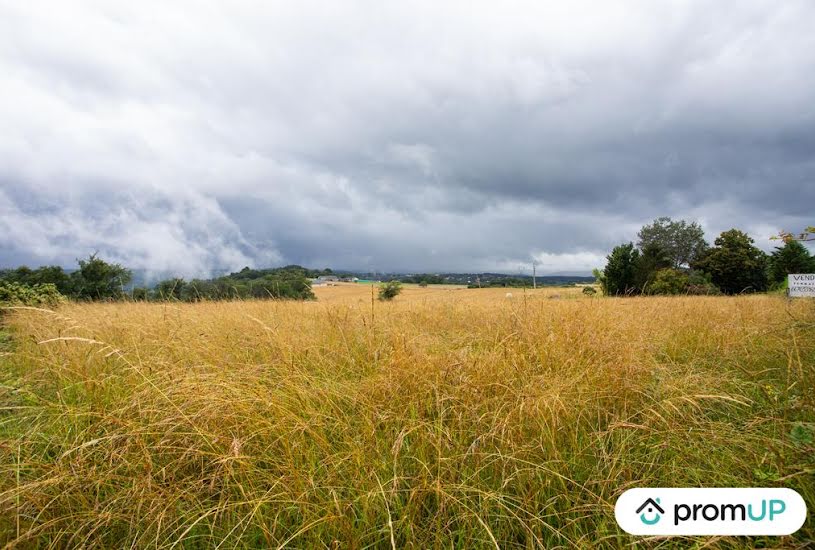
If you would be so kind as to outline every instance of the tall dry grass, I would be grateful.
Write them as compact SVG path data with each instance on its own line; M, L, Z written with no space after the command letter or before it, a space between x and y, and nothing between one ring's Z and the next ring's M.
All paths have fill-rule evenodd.
M511 548L622 547L638 541L617 529L612 507L619 493L633 486L782 486L794 488L815 509L815 445L806 436L815 426L815 307L804 301L788 302L778 297L590 299L563 290L516 293L510 301L500 290L409 289L393 303L370 302L369 289L320 289L318 303L258 302L187 304L71 304L52 312L18 309L7 316L14 349L1 359L0 419L0 539L10 547L113 547L200 548L320 547ZM815 539L811 519L793 538L713 540L718 546L745 548L759 544L794 547ZM688 539L645 540L645 546L687 546Z

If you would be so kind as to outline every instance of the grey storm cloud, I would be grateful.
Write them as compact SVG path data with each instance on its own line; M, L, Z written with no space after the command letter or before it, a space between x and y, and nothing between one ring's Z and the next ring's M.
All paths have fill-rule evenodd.
M222 269L299 263L314 267L386 270L513 270L537 260L546 272L584 273L599 265L612 245L635 238L640 225L662 214L700 221L710 238L731 226L746 230L767 250L771 233L811 226L815 189L815 7L810 1L666 2L259 2L35 2L0 2L0 265L64 263L93 251L136 268L173 271L190 277Z

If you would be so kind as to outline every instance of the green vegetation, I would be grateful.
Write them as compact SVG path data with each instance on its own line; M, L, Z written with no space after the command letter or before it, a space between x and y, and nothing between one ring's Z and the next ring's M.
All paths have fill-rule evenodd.
M669 264L663 267L679 268L690 265L704 255L708 247L704 237L704 233L700 225L695 222L688 223L684 220L675 221L668 217L656 218L652 224L643 226L638 234L639 239L638 246L643 252L651 246L662 251Z
M35 284L31 286L13 282L8 282L0 280L0 307L7 306L11 306L52 307L60 303L64 298L59 292L54 284L48 283Z
M783 247L776 247L769 259L769 275L770 283L774 285L779 285L786 282L787 275L791 273L815 273L815 257L811 256L808 251L800 242L794 240L790 240L785 243Z
M126 294L125 288L132 278L132 272L119 264L106 262L95 254L91 254L87 259L78 260L79 269L70 273L65 272L60 266L46 266L34 269L24 266L14 269L0 271L0 281L8 283L14 283L32 288L38 285L52 284L61 295L78 300L115 300L124 298Z
M753 245L753 239L735 228L722 233L715 241L715 246L693 264L694 268L709 274L713 283L725 294L735 294L747 292L760 292L766 290L768 286L767 269L767 255L762 251Z
M398 281L390 281L382 284L379 289L378 297L380 301L390 301L400 294L402 290L402 284Z
M404 283L413 284L418 284L421 286L426 286L429 284L447 284L448 282L443 276L432 274L418 274L400 278L399 280Z
M701 229L695 222L673 221L669 218L659 218L650 225L645 225L639 233L639 249L630 242L614 247L603 270L594 270L595 278L605 294L615 296L646 295L702 295L752 293L765 291L772 285L774 289L783 286L789 273L815 273L815 259L802 244L792 239L785 239L785 245L775 250L769 257L755 246L751 238L737 229L726 231L716 238L713 247L708 247Z
M614 248L611 253L607 258L608 262L604 270L601 284L605 293L613 296L626 295L637 293L641 290L637 286L637 266L640 257L639 252L632 243L627 243Z
M121 299L125 296L125 286L129 284L132 278L132 272L119 264L106 262L93 253L87 260L79 260L79 269L73 279L73 294L76 298L88 300Z
M320 271L307 269L294 265L272 269L254 270L247 267L238 272L212 279L196 279L189 281L177 277L159 282L154 288L137 287L128 292L126 288L132 278L132 271L118 264L106 262L94 254L79 262L79 269L69 274L56 265L32 269L25 266L15 269L0 271L0 282L33 288L38 285L51 284L63 295L72 299L84 301L119 300L131 298L136 301L187 301L246 299L314 299L309 278L332 273L329 269Z
M171 279L159 282L155 290L141 289L138 294L139 299L148 300L196 302L242 299L314 299L309 278L325 274L330 274L330 270L318 271L308 270L300 266L291 265L281 268L254 270L247 267L238 272L225 276L207 280L195 279L189 281L179 278Z

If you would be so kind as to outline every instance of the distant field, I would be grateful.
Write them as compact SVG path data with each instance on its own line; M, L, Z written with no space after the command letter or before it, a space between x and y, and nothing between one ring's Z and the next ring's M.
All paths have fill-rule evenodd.
M396 302L401 303L417 303L450 299L464 299L470 302L489 302L499 299L504 299L507 293L511 293L514 299L523 299L526 291L526 297L540 299L554 296L561 297L576 297L581 296L582 287L563 288L559 287L548 287L535 289L511 288L494 288L470 289L462 285L430 285L421 288L418 284L403 284L403 289ZM370 305L372 289L375 297L379 285L348 283L339 283L334 286L315 286L313 290L320 303L340 303L353 304L366 303Z
M638 540L618 530L612 508L621 491L634 486L786 486L803 494L811 519L793 538L647 539L645 547L803 547L815 537L815 304L771 296L602 299L582 297L580 288L508 289L408 288L392 303L372 302L370 285L316 287L317 302L246 302L187 304L67 304L55 312L17 309L4 318L13 339L0 356L0 468L0 541L10 547L261 548L481 548L629 547Z

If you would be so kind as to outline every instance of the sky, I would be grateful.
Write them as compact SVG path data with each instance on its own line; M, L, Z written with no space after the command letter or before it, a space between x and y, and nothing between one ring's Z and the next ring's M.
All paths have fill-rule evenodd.
M69 267L92 252L134 268L200 277L217 271L298 263L308 267L400 272L482 271L529 272L536 261L539 273L588 274L617 244L636 239L637 229L660 215L700 222L709 241L732 226L748 232L765 251L777 245L767 238L781 230L797 231L815 223L815 6L811 0L466 2L85 1L55 2L0 0L0 266L57 264Z

